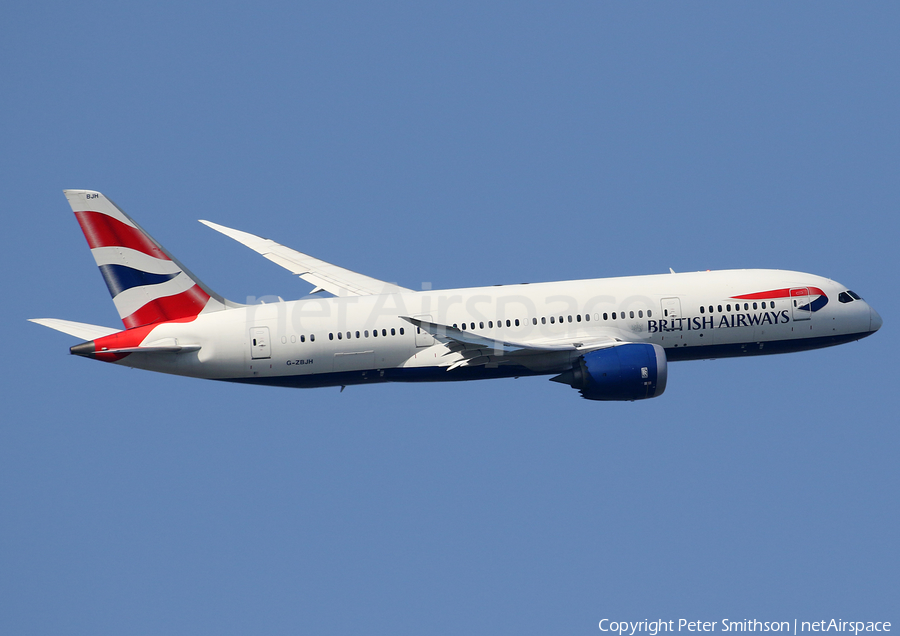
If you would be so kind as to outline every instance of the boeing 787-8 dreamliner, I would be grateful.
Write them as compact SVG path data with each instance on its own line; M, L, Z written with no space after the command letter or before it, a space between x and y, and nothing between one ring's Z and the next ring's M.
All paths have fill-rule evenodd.
M669 361L762 355L821 348L857 340L878 331L883 320L862 298L842 284L813 274L776 270L728 270L439 290L412 290L344 269L258 236L205 221L201 222L254 250L315 286L313 293L329 292L332 296L256 305L234 303L213 292L102 193L85 190L66 190L66 194L125 326L123 330L56 319L32 320L86 341L71 347L70 353L124 366L198 378L289 387L325 387L387 382L451 381L541 375L579 390L583 397L594 400L635 400L659 396L665 390Z

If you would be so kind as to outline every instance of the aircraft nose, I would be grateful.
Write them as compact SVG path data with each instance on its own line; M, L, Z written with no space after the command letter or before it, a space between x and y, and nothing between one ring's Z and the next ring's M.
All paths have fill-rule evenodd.
M870 332L874 332L880 329L883 323L882 319L878 313L870 306L869 308L870 312Z

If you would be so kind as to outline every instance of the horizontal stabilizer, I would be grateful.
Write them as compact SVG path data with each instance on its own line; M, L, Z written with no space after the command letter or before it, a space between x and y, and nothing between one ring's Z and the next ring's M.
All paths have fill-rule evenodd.
M144 346L126 347L102 347L98 350L96 341L89 341L70 347L70 354L88 357L130 354L137 353L151 354L166 353L180 353L197 351L202 347L196 344L184 345L179 345L175 338L167 338Z
M58 319L29 319L30 322L36 323L84 340L93 340L117 333L122 330L89 324Z
M205 225L239 242L315 286L314 292L324 290L337 296L361 296L412 292L412 290L351 271L289 248L271 240L204 220L199 221Z
M115 354L124 353L183 353L188 352L197 351L202 347L199 345L184 345L182 346L175 345L171 346L157 346L135 347L121 348L104 350L103 353L111 353Z

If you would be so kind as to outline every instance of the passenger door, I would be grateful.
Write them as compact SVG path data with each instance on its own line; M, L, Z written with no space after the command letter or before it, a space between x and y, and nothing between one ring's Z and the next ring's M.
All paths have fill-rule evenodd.
M805 288L792 288L790 292L793 320L796 321L809 320L811 315L809 289Z
M428 347L433 345L435 341L432 335L420 327L416 326L415 343L417 348ZM425 321L432 322L432 316L428 315L415 315L414 318Z
M268 327L255 327L250 329L251 349L251 359L266 359L271 357L269 335L269 331Z
M662 317L669 321L667 329L669 331L673 331L678 329L680 324L678 319L682 318L680 302L680 298L665 298L661 300Z

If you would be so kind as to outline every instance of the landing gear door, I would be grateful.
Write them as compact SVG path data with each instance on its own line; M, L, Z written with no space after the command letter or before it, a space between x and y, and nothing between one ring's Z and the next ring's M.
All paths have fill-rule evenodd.
M269 331L268 327L255 327L250 329L251 349L251 359L266 359L271 357L269 335Z
M792 288L790 292L793 321L809 320L811 316L811 308L809 292L808 288Z
M416 326L415 339L416 347L418 348L432 346L435 341L432 335L420 327ZM432 317L429 315L417 315L413 317L425 321L432 322Z

